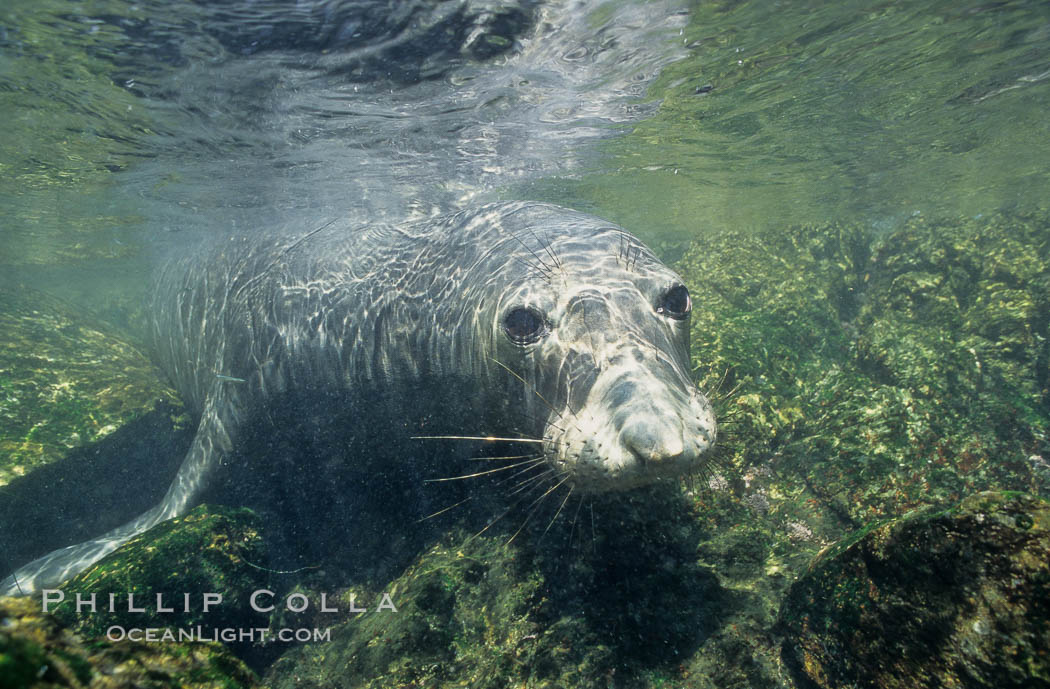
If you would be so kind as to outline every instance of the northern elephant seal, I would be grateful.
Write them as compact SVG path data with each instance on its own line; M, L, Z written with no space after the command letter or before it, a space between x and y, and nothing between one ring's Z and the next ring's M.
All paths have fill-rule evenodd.
M295 396L329 400L332 405L356 398L356 425L409 435L421 428L458 436L511 438L533 452L547 472L543 486L561 485L585 493L625 489L702 470L717 433L711 406L690 379L689 338L690 297L680 278L628 232L597 218L548 204L510 201L404 225L359 227L337 221L297 236L227 238L201 253L171 262L160 272L151 311L154 355L200 422L189 452L162 502L141 516L95 540L57 550L25 566L4 582L4 593L29 592L58 583L79 572L143 530L192 508L218 467L231 452L249 420L267 412L274 400Z

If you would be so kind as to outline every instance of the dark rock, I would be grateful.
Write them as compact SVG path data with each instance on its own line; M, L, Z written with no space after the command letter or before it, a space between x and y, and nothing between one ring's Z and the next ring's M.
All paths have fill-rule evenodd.
M918 512L865 530L859 536L826 551L792 587L781 610L779 625L784 633L783 658L802 687L877 687L881 689L951 687L979 688L1050 687L1050 503L1021 493L989 492L974 495L950 510Z
M30 687L61 687L101 689L203 689L217 687L228 689L246 689L258 686L254 675L222 646L214 643L137 643L126 641L115 643L99 642L87 644L49 615L41 614L38 601L28 599L0 598L0 689L26 689Z
M267 551L257 518L250 510L225 508L202 505L184 516L164 522L137 537L60 587L66 599L48 610L87 638L105 635L109 627L116 625L126 628L165 628L202 626L206 631L213 628L256 628L268 626L267 616L254 613L248 602L252 592L268 586ZM95 594L98 612L77 612L74 605L78 593L85 598ZM205 592L221 593L224 603L205 612L202 597ZM135 607L145 607L146 612L129 612L128 593L135 594ZM174 608L175 612L157 612L157 594L163 594L163 606ZM110 593L116 594L116 612L106 610ZM183 595L190 593L190 609L186 612Z

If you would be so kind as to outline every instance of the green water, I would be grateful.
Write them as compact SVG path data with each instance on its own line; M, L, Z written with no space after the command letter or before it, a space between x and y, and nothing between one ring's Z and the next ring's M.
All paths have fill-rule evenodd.
M898 226L909 216L971 216L1003 209L1028 211L1047 207L1050 132L1050 5L1038 2L838 2L697 2L681 41L690 47L690 57L667 68L650 94L663 100L659 114L608 146L604 170L579 180L558 180L575 194L647 237L676 242L730 229L774 227L836 220L862 222L883 230Z
M889 229L914 214L971 216L1001 209L1032 210L1045 207L1050 140L1047 110L1050 88L1050 7L1045 3L696 2L680 39L689 56L666 68L649 93L662 103L658 114L636 126L631 134L603 145L600 167L587 174L537 181L525 193L602 211L649 239L681 244L707 232L849 219ZM0 261L7 265L75 262L90 258L118 258L134 251L134 234L144 220L132 203L107 195L116 174L133 166L158 124L122 78L129 74L126 36L115 36L112 26L77 19L109 13L142 22L145 9L119 2L92 2L81 8L56 0L33 2L17 0L0 9L0 23L18 29L18 47L0 57L0 115L6 130L0 141L0 197L5 205Z
M67 263L96 258L117 258L131 252L129 226L143 220L132 206L116 203L106 192L114 184L114 173L124 169L137 158L140 142L151 133L150 118L132 92L114 82L112 55L115 42L105 26L78 21L74 6L64 2L29 2L17 0L0 7L0 21L6 45L0 48L0 117L5 131L0 136L0 200L4 208L0 238L0 263L9 265ZM90 3L84 14L117 10L124 3Z

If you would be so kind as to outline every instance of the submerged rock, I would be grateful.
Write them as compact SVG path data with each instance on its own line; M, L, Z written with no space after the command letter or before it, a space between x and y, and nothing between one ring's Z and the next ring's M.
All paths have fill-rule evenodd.
M267 553L258 518L248 509L233 509L202 505L182 517L164 522L143 533L60 587L65 600L50 607L51 613L86 637L101 637L114 625L124 628L186 628L200 625L207 631L216 628L256 628L268 626L267 616L253 613L249 599L252 593L268 585ZM75 604L78 594L88 600L93 594L98 605L95 612L85 609L78 613ZM205 611L204 593L221 594L223 602ZM135 595L134 608L145 607L145 612L129 611L128 593ZM107 608L110 594L116 594L115 610L111 613ZM158 612L158 594L162 595L161 606L174 612ZM183 599L189 593L188 605Z
M159 400L178 405L176 394L164 382L160 373L133 344L103 323L76 312L71 305L30 289L0 290L0 486L65 457L72 450L101 440L126 424L151 412Z
M877 687L881 689L1037 687L1050 684L1050 503L1022 493L987 492L972 496L947 512L920 512L877 526L824 553L792 587L781 610L780 624L785 634L782 656L802 687Z
M968 218L933 220L917 216L886 232L855 223L729 232L698 241L677 265L693 296L693 353L702 388L714 391L723 469L715 477L741 508L728 513L718 507L719 494L698 494L712 520L742 522L741 512L748 516L748 529L763 525L776 547L817 548L875 520L891 518L924 506L946 506L982 490L1019 490L1050 498L1050 244L1046 240L1047 215L1004 213Z
M656 685L680 676L680 666L718 626L730 602L711 573L695 563L695 531L688 511L662 491L595 506L597 516L556 522L545 532L550 515L515 536L514 529L457 530L423 554L403 574L378 590L389 592L398 612L379 610L380 593L357 590L356 602L370 611L331 621L331 642L293 647L268 670L265 682L274 689L348 687L392 689L396 687L473 687L494 689L511 686L578 689Z
M76 635L56 622L53 617L41 613L38 600L5 598L0 600L0 689L18 689L58 687L101 689L236 689L258 687L254 674L218 643L139 643L124 641L116 643L98 642L86 644Z

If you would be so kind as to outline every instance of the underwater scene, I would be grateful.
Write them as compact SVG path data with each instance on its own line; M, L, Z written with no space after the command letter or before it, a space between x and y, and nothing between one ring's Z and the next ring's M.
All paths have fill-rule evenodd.
M1050 3L1032 1L600 0L2 0L0 21L0 687L625 689L1050 688Z

